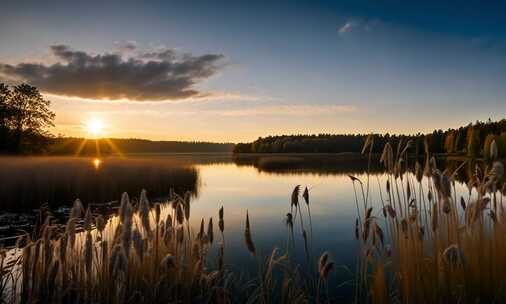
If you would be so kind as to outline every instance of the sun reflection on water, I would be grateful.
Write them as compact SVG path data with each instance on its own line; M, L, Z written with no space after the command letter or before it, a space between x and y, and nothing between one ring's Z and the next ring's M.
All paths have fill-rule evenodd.
M95 169L99 169L100 166L102 162L100 159L96 158L92 161L92 162L95 168Z

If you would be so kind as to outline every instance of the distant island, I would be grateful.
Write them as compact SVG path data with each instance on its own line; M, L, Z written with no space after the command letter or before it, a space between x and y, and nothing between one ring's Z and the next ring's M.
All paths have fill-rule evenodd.
M486 123L479 121L456 129L436 130L428 134L404 135L374 134L374 142L373 153L380 153L387 141L395 147L401 141L405 143L409 140L413 140L414 146L413 151L418 155L422 155L426 149L431 153L464 156L475 158L488 158L490 154L490 144L495 140L502 158L506 157L506 119L494 122L489 119ZM233 152L237 154L242 153L340 153L351 152L360 153L362 149L367 134L337 134L300 135L286 135L262 137L252 142L235 144Z

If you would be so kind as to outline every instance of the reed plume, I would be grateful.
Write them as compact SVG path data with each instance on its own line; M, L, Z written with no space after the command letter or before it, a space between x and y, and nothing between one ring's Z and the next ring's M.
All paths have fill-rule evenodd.
M245 234L245 240L246 246L249 252L254 256L256 256L256 249L254 243L252 239L250 226L249 215L247 210L246 215L246 220L244 236Z

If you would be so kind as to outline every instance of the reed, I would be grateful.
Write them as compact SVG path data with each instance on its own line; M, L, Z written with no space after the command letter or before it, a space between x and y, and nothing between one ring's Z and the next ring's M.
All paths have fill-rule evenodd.
M223 206L217 211L218 229L216 237L213 216L201 220L195 232L191 226L191 197L189 193L179 195L171 191L170 201L151 204L143 190L137 205L133 204L126 193L122 195L118 214L107 219L83 207L82 202L76 199L65 227L56 226L48 210L40 212L40 225L34 233L24 235L10 251L0 250L0 296L5 303L216 303L334 303L331 278L336 269L329 252L312 254L313 238L309 188L298 185L292 189L286 209L287 244L285 253L276 248L267 252L254 241L254 219L247 210L244 225L244 251L250 253L256 264L256 274L252 276L232 271L227 267L225 233L225 214ZM356 303L412 302L417 303L447 303L506 302L506 276L506 216L503 205L506 192L504 165L496 159L496 148L492 148L491 163L484 167L477 166L468 187L469 195L458 197L455 188L456 175L463 165L452 171L439 171L436 159L427 153L424 167L416 160L412 165L409 153L414 145L408 141L393 148L389 143L385 146L380 160L386 170L385 184L381 185L378 178L379 197L371 196L370 176L363 179L349 175L353 186L357 216L354 225L354 233L359 245L355 279ZM301 268L295 261L295 234L300 232L307 268ZM371 154L374 141L373 136L367 140L363 153ZM310 234L306 233L305 225L309 224ZM303 198L307 208L301 206ZM209 254L215 249L217 256ZM215 256L217 263L210 262Z
M256 258L258 274L253 280L228 270L225 261L225 219L223 206L218 211L218 227L222 242L215 242L213 219L209 218L206 226L203 218L198 233L193 233L190 226L190 198L188 194L181 196L173 193L169 202L150 205L146 192L142 190L137 209L132 204L128 195L123 193L117 215L106 219L101 215L95 216L89 208L85 210L79 199L75 201L68 221L62 230L52 222L50 213L44 214L40 233L32 233L38 238L33 238L28 234L20 239L10 255L6 256L6 251L0 251L0 296L4 303L134 303L193 303L197 302L224 303L240 302L257 303L293 303L307 302L311 291L287 254L280 254L278 249L272 250L268 256L262 256L255 245L249 215L247 211L244 234L246 249ZM218 246L218 261L216 270L209 261L209 253L213 246ZM299 190L292 199L297 200L297 208L301 217L301 209L298 203ZM329 269L325 275L320 275L322 279L328 276ZM308 200L307 190L303 197Z
M371 302L378 303L396 302L407 303L482 303L506 301L506 292L503 287L506 283L506 214L503 207L504 187L504 165L497 160L497 146L493 146L491 154L492 162L484 169L477 166L469 186L468 198L456 197L455 178L462 165L454 171L440 171L434 158L426 152L424 173L417 161L413 173L407 163L411 144L399 145L396 156L388 143L385 147L381 160L387 171L386 198L381 195L379 202L368 204L367 197L361 197L355 192L358 210L355 232L360 246L356 285L356 302L365 303ZM373 208L380 208L382 216L371 216ZM352 178L353 182L363 184L358 178Z

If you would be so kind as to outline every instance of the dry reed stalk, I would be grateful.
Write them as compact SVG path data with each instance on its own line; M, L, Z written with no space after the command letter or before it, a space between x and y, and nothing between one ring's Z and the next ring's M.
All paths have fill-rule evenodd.
M248 250L253 256L256 256L256 249L254 243L252 239L250 226L249 215L247 210L246 215L246 219L244 235L245 237L245 243Z

